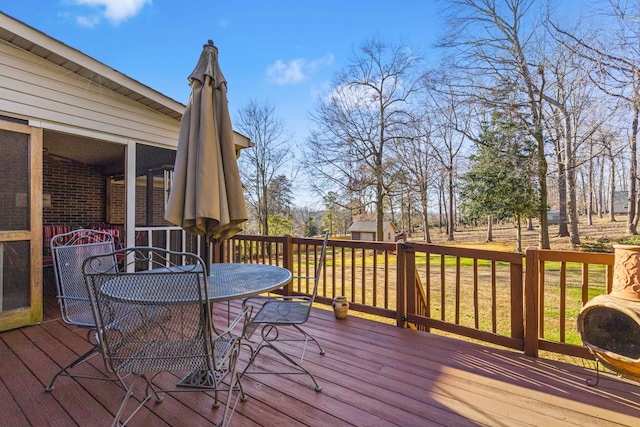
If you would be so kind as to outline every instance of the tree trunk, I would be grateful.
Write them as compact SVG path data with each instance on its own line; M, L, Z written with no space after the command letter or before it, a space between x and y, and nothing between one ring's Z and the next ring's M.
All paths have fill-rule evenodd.
M443 219L443 215L444 193L444 184L441 178L438 194L438 207L439 211L438 222L438 227L440 234L442 231Z
M544 147L544 138L541 130L536 135L537 147L538 177L540 188L540 218L539 249L550 249L550 244L548 230L547 211L548 201L547 184L546 180L547 170L547 165Z
M616 187L615 182L615 159L612 152L611 147L608 148L608 153L610 161L610 189L609 216L610 222L616 222L615 215L615 191Z
M589 226L593 225L592 214L594 211L594 202L593 198L594 190L594 179L593 174L594 170L593 159L593 143L594 142L590 141L590 153L588 169L588 190L587 213L587 223Z
M634 115L632 123L632 132L629 150L630 150L629 193L629 198L627 222L627 232L634 235L637 234L636 209L636 202L637 195L636 191L637 169L637 143L638 121L638 117L640 113L638 104L639 100L634 103Z
M570 240L573 246L579 245L580 241L578 227L577 187L576 186L576 165L575 156L572 138L573 134L571 123L571 118L563 105L560 109L563 115L564 121L564 137L565 157L567 180L567 197L570 221Z
M382 183L378 182L376 189L376 221L377 225L376 230L376 241L384 241L384 237L383 233L384 227L383 228L384 212L383 199L384 197Z
M563 150L558 149L556 156L558 171L558 187L559 209L559 224L558 237L565 237L569 236L567 213L567 204L566 175L564 162L562 155Z
M600 172L599 170L598 189L597 201L598 207L598 217L602 219L605 211L604 204L604 171L605 157L603 153L599 158L599 166Z
M421 191L420 199L421 199L423 231L424 240L428 243L431 243L429 228L428 215L428 197L426 191Z
M454 217L454 197L453 174L453 167L451 162L450 165L448 180L448 185L449 199L448 201L449 207L448 232L447 241L454 241L454 227L455 229L454 222L455 218Z
M407 226L405 231L407 232L407 236L408 238L411 234L412 230L412 201L411 203L412 198L411 195L408 195L407 208Z
M492 216L490 215L488 215L487 220L487 242L491 242L493 241L492 232L492 224L493 226Z

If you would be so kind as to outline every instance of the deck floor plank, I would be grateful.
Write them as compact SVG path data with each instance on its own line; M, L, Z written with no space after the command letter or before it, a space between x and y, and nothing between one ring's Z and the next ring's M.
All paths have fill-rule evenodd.
M344 320L336 320L331 311L314 309L306 327L321 343L327 354L320 355L312 343L306 349L305 366L315 374L323 392L316 392L310 379L305 375L249 374L243 378L243 386L250 399L238 404L232 426L371 426L455 425L524 426L640 426L640 384L603 373L598 387L589 387L584 380L595 376L593 369L542 359L533 359L511 350L490 347L437 335L400 328L351 316ZM0 412L4 424L20 426L60 425L99 426L110 423L124 393L118 383L60 377L52 394L43 390L59 367L89 348L85 330L61 323L55 301L50 299L44 306L46 321L40 325L0 333ZM160 405L150 400L128 425L204 426L220 420L221 411L211 408L212 400L208 393L171 393ZM288 368L277 355L265 348L253 369L273 372ZM94 375L104 370L103 359L96 357L75 369ZM166 372L154 380L159 386L173 386L180 377ZM244 348L238 366L243 369L249 356ZM135 393L136 400L142 398L145 391L140 386ZM288 348L293 353L300 352L301 346L296 344Z

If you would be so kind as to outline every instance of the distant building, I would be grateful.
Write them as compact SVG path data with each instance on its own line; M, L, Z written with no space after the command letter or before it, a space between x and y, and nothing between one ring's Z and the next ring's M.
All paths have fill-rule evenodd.
M624 191L614 191L614 206L613 208L614 214L624 214L628 213L629 204L628 197L629 197L628 192Z
M376 221L366 221L360 220L354 222L348 230L351 235L351 240L376 241ZM385 242L395 242L396 234L398 230L394 223L390 221L383 222L383 239L379 239Z
M547 213L547 224L550 225L559 225L559 210L548 210Z

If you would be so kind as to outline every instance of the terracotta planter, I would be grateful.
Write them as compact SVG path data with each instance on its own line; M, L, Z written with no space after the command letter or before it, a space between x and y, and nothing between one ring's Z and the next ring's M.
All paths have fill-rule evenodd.
M349 306L349 302L345 296L338 296L333 299L332 305L336 319L343 319L347 317Z

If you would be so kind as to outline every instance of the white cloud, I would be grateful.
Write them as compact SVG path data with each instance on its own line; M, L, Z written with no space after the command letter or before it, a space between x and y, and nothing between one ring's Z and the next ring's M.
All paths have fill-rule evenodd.
M323 57L308 61L306 58L293 59L287 63L279 59L267 68L267 76L268 80L276 84L282 85L299 83L307 79L309 75L321 66L331 64L334 58L332 54L328 54Z
M100 22L100 18L97 16L76 16L75 19L77 24L84 27L92 28Z
M302 70L305 59L297 59L291 60L288 64L278 59L274 64L269 66L267 70L267 76L269 80L277 84L294 84L302 81L306 78Z
M114 25L116 25L138 14L143 7L147 4L151 4L153 0L72 0L75 4L83 6L88 6L94 9L98 9L100 11L92 16L82 15L78 15L75 20L80 25L92 27L99 23L101 18L105 18Z

